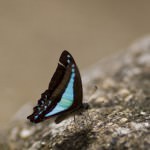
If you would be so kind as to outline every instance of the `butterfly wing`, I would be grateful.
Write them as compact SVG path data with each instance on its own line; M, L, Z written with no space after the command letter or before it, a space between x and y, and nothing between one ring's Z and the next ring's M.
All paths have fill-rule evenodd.
M34 113L27 118L30 119L31 122L35 122L36 123L42 121L51 117L70 110L74 109L79 106L82 105L82 87L80 74L76 64L73 58L69 52L65 51L61 54L60 60L59 58L60 63L57 68L56 71L53 76L49 85L49 87L45 94L44 92L43 94L43 98L40 99L38 103L38 106L34 107Z

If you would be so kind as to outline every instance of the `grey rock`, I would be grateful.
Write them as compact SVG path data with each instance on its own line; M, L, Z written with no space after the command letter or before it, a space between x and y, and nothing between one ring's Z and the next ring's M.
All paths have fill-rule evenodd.
M141 40L134 44L126 50L121 53L99 62L83 72L84 101L88 102L92 107L82 116L76 116L76 124L71 117L58 125L49 120L36 125L28 122L25 117L22 121L22 116L26 116L27 111L31 111L31 105L29 104L23 107L15 116L9 128L4 135L5 138L0 139L0 147L4 149L10 148L8 149L24 150L28 149L33 150L40 150L38 149L46 150L50 149L55 150L94 150L117 149L121 150L124 149L137 149L148 150L150 147L150 62L150 37Z

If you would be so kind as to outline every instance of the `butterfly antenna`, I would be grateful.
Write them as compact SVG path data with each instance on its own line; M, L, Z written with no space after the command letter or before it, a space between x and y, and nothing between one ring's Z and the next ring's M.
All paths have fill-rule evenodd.
M74 116L74 123L76 123L75 113Z

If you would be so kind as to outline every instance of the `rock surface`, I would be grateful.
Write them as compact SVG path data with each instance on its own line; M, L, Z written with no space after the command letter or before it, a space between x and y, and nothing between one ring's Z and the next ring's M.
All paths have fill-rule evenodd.
M49 120L36 125L28 122L26 119L27 114L32 111L32 107L29 103L19 111L14 118L7 132L0 137L0 145L1 149L30 150L46 150L50 149L55 150L87 150L124 149L141 149L145 150L150 149L150 37L141 40L133 45L127 50L115 56L109 58L98 63L86 70L83 74L84 100L88 102L91 106L91 108L81 116L76 116L76 122L74 122L73 118L70 118L57 125Z

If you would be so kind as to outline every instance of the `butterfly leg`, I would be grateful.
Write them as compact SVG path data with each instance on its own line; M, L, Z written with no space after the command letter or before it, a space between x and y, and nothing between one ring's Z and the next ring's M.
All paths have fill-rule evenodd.
M88 110L87 111L87 115L91 123L92 123L92 120Z
M74 126L77 131L78 128L78 124L76 120L75 113L73 117L74 117Z
M75 113L74 116L74 123L76 123Z
M90 115L88 111L84 112L81 112L83 117L82 118L82 123L83 127L88 128L86 129L91 129L93 123Z

